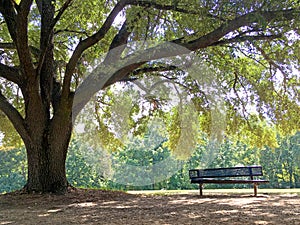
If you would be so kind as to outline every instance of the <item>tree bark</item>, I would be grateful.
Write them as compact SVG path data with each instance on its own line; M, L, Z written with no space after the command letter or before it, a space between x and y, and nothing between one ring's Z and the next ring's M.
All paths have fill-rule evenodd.
M26 147L28 164L28 179L24 189L28 192L43 192L62 193L66 192L68 185L66 174L65 164L67 155L68 147L70 141L72 130L72 98L66 104L60 103L58 109L50 120L46 117L38 119L44 113L40 110L41 113L36 113L36 119L31 119L26 122L28 125L31 138L24 141Z
M28 179L27 183L25 187L26 191L31 192L41 192L46 193L44 192L63 193L67 188L67 183L65 171L65 157L62 157L62 154L56 155L52 153L57 151L47 148L42 148L39 146L34 146L28 147L27 145L28 170Z
M28 178L27 183L25 186L26 191L31 192L43 192L62 193L66 192L68 185L66 174L65 164L67 155L68 145L70 140L71 132L71 126L65 126L65 128L63 123L61 126L57 126L49 131L44 132L42 136L42 142L26 144L27 157L28 163ZM67 123L71 124L70 121Z

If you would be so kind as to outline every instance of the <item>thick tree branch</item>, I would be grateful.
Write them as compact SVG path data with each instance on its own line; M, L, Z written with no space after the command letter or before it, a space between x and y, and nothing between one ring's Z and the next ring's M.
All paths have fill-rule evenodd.
M176 4L170 5L164 4L160 4L155 1L151 0L129 0L128 3L128 4L133 5L140 6L148 8L149 7L154 8L159 10L168 11L180 12L181 13L193 15L198 15L203 14L201 15L205 16L220 20L224 20L220 18L220 17L212 15L213 14L208 13L203 10L199 11L199 10L186 9L178 7Z
M35 0L36 3L38 8L39 13L42 14L42 0Z
M54 35L65 32L68 33L82 34L88 37L90 35L85 31L72 30L68 29L59 29L61 30L56 30L54 31Z
M182 13L191 14L196 14L200 13L193 10L181 8L174 4L175 5L160 4L155 1L151 0L130 0L128 3L128 4L133 5L145 7L149 8L149 7L161 10L168 11L168 10L175 11Z
M92 72L76 90L73 105L73 118L75 118L84 106L88 103L90 99L94 94L100 90L105 88L108 86L121 80L128 75L131 71L133 71L141 66L147 62L138 62L138 60L133 60L138 63L134 63L131 60L127 63L121 62L123 61L118 59L112 67L109 67L101 65Z
M39 64L37 68L37 74L39 74L41 70L41 68L44 63L46 53L53 37L54 28L57 23L61 18L63 14L66 10L71 4L73 0L67 0L63 5L58 11L58 13L55 18L54 16L54 12L55 10L52 1L50 1L36 0L38 7L40 13L42 18L42 24L41 45L41 52L39 62Z
M120 59L122 53L126 47L127 42L128 44L128 39L133 30L133 29L131 26L129 29L127 20L126 19L122 26L118 33L117 33L112 41L110 46L109 51L104 61L104 64L109 64L110 62L114 63L115 61ZM137 22L142 17L141 13L138 12L134 21Z
M41 25L40 44L40 48L41 50L39 59L39 63L37 67L37 74L40 74L40 72L44 63L45 58L50 46L50 53L54 45L51 42L51 41L53 37L53 29L51 25L54 23L54 18L55 8L52 2L53 1L46 0L42 0L41 5Z
M31 6L33 2L33 0L21 0L19 6L18 11L19 13L17 14L20 14L23 18L27 18L30 11Z
M123 24L121 28L117 34L115 36L111 43L109 50L112 50L122 45L123 45L127 44L129 35L131 34L132 30L131 28L129 31L127 24L127 19Z
M33 63L31 55L31 51L29 46L28 33L28 15L32 4L32 0L22 0L19 6L18 13L16 17L16 34L17 34L15 42L16 45L21 68L24 75L30 77L34 77L35 72Z
M238 17L225 23L218 28L199 38L189 41L184 38L181 38L174 40L170 43L163 43L151 48L144 50L138 50L134 53L121 60L116 60L113 66L105 72L103 65L99 67L99 70L94 71L93 74L86 79L83 84L79 86L75 96L74 107L75 110L74 117L96 92L106 87L127 77L129 73L137 69L141 66L150 61L173 56L187 54L194 51L208 47L218 42L229 33L233 32L242 27L247 26L263 24L279 21L292 20L297 16L299 16L299 10L284 10L282 11L272 11L252 12Z
M178 69L178 67L171 65L166 65L168 66L163 66L147 67L139 69L136 70L132 72L132 75L136 76L141 74L157 72L163 72L172 71Z
M249 36L245 35L247 36L239 36L229 39L224 39L216 42L210 45L211 46L216 46L230 44L235 43L239 43L249 41L269 40L273 40L275 39L282 38L282 35L263 35L253 36Z
M137 76L142 75L148 73L153 73L166 72L173 71L177 69L178 69L178 67L171 65L167 65L165 66L157 66L141 68L133 71L125 76L123 79L119 80L121 82L126 82L130 81L131 82L139 79L139 77ZM163 77L169 80L172 80L176 78L171 78L164 75L160 75Z
M21 14L25 17L27 18L28 14L29 14L30 8L32 4L33 0L21 0L20 4L19 5L19 11L18 9L19 14Z
M46 53L48 49L48 47L53 37L54 28L57 22L59 21L63 14L66 10L71 4L73 0L67 0L63 5L58 11L58 13L54 19L54 6L52 2L53 1L50 1L36 0L37 5L42 18L42 26L41 43L41 47L40 45L41 50L39 62L39 64L37 68L37 74L39 74L41 70L41 68L44 63Z
M21 83L21 78L19 73L20 71L18 69L7 66L1 63L0 64L0 77L2 77L8 80L13 82L19 86L21 86L22 82Z
M246 26L250 26L251 24L258 23L262 22L267 23L279 21L290 21L300 16L300 10L290 9L292 10L272 11L262 11L252 12L236 18L225 23L221 26L213 31L199 38L189 42L184 43L184 38L177 39L172 42L187 48L192 51L200 49L205 48L217 42L223 37L227 34L236 30L241 27Z
M15 128L22 138L24 140L30 140L30 138L27 132L24 120L20 114L7 100L2 94L0 90L0 109L9 119L12 123Z
M84 51L98 42L102 39L111 27L117 15L123 10L127 3L127 2L128 1L124 0L123 1L119 1L108 16L106 20L100 29L93 35L79 42L72 55L66 67L65 77L64 78L63 85L62 96L65 100L68 96L70 92L71 80L74 70L79 59Z
M109 65L107 64L113 63L118 60L119 60L122 53L126 47L126 43L127 45L129 35L132 33L132 29L130 30L128 30L127 23L127 21L125 21L122 26L118 33L115 36L110 46L109 51L103 63Z
M40 80L40 91L42 98L43 104L46 110L44 111L49 112L51 102L52 98L53 80L54 74L54 45L53 40L54 32L53 27L54 21L55 7L52 0L42 0L41 10L41 25L40 42L40 46L41 52L39 58L39 62L36 71L36 75ZM48 113L47 117L50 118L50 114Z
M219 43L220 39L230 33L235 31L241 27L245 26L249 26L253 24L258 24L263 21L265 23L274 22L278 21L293 20L296 16L300 16L300 11L296 10L284 10L282 11L253 12L236 18L232 20L225 23L218 28L209 33L191 41L186 42L184 38L175 39L171 43L177 44L172 46L172 45L165 43L160 44L154 47L133 54L127 57L128 58L133 57L129 60L132 62L136 60L135 62L147 62L153 60L184 54L214 45L214 43ZM255 38L255 36L251 36L250 39L251 40ZM260 35L258 38L262 38Z

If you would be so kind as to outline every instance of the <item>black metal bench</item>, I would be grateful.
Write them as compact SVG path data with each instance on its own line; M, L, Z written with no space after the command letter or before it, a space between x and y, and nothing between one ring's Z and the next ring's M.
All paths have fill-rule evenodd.
M192 183L199 183L200 194L202 197L203 193L203 184L207 183L222 184L253 184L254 190L254 196L257 196L257 186L262 183L266 183L270 181L258 179L256 178L263 175L262 168L261 166L244 166L242 167L219 168L205 169L193 169L189 170L189 175Z

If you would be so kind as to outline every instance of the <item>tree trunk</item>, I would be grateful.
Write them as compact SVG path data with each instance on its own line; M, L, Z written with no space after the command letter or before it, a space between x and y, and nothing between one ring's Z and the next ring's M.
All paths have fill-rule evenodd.
M28 165L28 179L25 188L28 192L43 192L63 193L67 190L68 182L67 182L65 165L67 153L68 145L70 139L70 132L66 131L69 133L64 135L59 135L59 133L53 137L54 139L48 143L48 138L44 137L43 144L38 143L30 146L26 145ZM65 137L68 135L68 138Z
M26 191L31 192L43 192L62 193L66 192L68 185L65 166L68 148L72 131L72 126L70 108L72 107L62 107L60 114L59 112L48 122L44 122L47 124L40 124L43 128L44 126L42 134L36 133L34 138L33 138L28 142L24 141L26 146L28 165L28 178L27 183L25 186ZM39 129L36 127L38 131L43 129Z
M66 154L67 150L48 148L46 146L43 148L39 146L34 146L28 147L27 145L28 173L28 178L27 183L25 187L28 192L45 192L62 193L66 191L67 187L67 181L66 177L65 166Z

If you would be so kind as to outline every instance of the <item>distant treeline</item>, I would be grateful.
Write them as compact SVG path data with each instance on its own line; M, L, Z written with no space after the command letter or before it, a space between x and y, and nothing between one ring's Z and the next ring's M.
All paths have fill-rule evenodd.
M198 146L192 154L187 160L175 160L167 147L162 144L151 149L148 149L149 145L145 144L146 139L137 143L132 143L118 151L109 153L98 149L94 149L74 139L71 143L66 165L68 179L71 185L78 187L131 190L168 189L192 189L197 187L189 182L188 170L192 168L204 168L229 167L241 165L262 165L264 170L264 178L270 180L270 183L260 186L267 188L300 188L300 131L295 135L290 137L282 138L278 137L279 147L274 149L266 147L262 149L258 148L252 148L240 142L225 141L222 145L213 146L207 143ZM27 170L25 149L0 149L0 193L13 191L22 188L26 181ZM208 188L217 188L217 185L207 185ZM226 187L231 188L238 186L236 185L223 186L222 188ZM249 187L246 185L239 185L238 188L245 187Z

